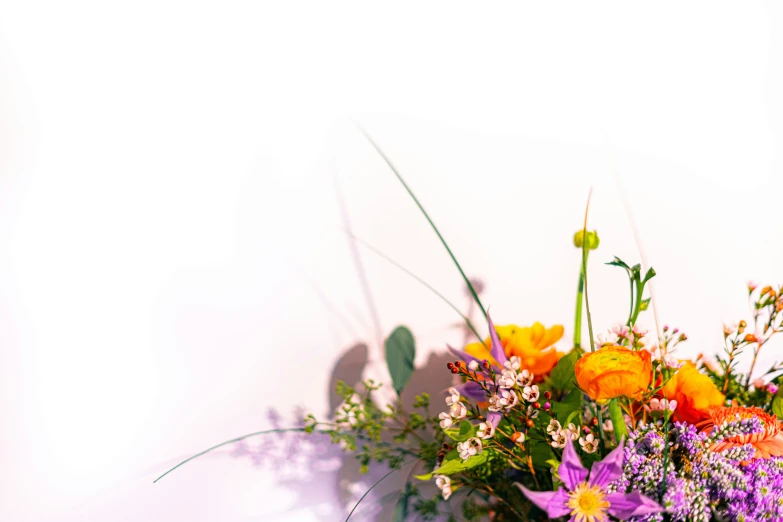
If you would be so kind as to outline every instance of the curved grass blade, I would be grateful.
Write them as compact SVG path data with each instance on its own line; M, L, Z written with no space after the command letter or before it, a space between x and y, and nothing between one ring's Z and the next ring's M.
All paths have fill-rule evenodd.
M595 352L595 348L589 303L588 290L587 264L588 248L588 242L584 239L582 246L582 269L584 280L584 295L586 314L588 326L591 350ZM589 191L585 212L583 227L583 238L587 238L587 223L589 208L592 192L592 186Z
M487 318L487 313L485 308L482 304L477 293L443 237L427 212L389 159L369 135L361 126L357 126L364 136L375 149L395 175L401 183L425 217L438 237L456 266L469 289L469 291L481 310L485 318Z
M403 464L398 468L391 469L389 472L382 477L367 490L357 502L349 513L345 521L346 522L349 520L359 505L368 494L379 484L391 475L396 472L401 470L405 466L409 464L414 463L418 461L418 460L413 460Z
M290 432L304 432L306 428L289 428L285 429L278 429L266 430L252 433L226 441L216 445L192 456L178 464L164 473L152 482L155 483L170 473L187 463L212 451L228 444L235 443L247 438L255 436L273 433Z
M414 279L424 286L442 300L449 306L464 320L466 324L482 344L484 342L477 330L468 317L464 314L451 302L437 290L421 278L367 242L356 236L349 231L346 231L350 238L388 262Z

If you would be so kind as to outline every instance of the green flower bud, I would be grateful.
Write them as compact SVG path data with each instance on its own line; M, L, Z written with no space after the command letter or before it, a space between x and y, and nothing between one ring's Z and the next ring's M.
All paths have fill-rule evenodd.
M593 250L597 249L600 243L600 240L598 236L597 231L587 231L587 250ZM575 248L576 247L581 249L583 245L584 230L579 230L574 236L573 242L574 241Z

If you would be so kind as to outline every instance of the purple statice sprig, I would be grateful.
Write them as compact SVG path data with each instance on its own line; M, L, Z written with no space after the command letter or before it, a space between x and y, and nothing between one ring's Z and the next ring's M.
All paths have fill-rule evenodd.
M751 434L760 431L761 426L758 419L737 419L721 425L710 434L700 432L695 426L684 423L676 423L670 427L667 442L661 423L643 424L629 434L629 440L625 446L621 477L607 487L607 491L639 492L661 503L666 509L667 519L676 522L694 521L707 522L715 519L731 521L783 520L780 516L783 511L783 459L752 459L755 451L752 445L745 445L718 452L711 451L710 447L717 441L742 434ZM658 513L632 519L636 522L659 522L665 519ZM664 445L668 445L669 459L664 458Z

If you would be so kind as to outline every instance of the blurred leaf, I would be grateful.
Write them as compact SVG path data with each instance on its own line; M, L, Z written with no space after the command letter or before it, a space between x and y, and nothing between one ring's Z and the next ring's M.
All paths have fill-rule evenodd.
M490 455L490 451L486 450L479 455L475 455L464 461L460 457L446 461L436 470L431 473L423 475L417 475L416 478L422 480L427 481L432 479L434 475L450 475L461 472L486 463Z
M579 350L572 350L558 361L551 373L549 379L550 384L556 389L560 390L573 389L575 376L574 373L574 367L581 354Z
M409 329L403 326L398 326L385 341L385 345L386 359L393 386L399 396L403 389L410 379L414 370L415 348L415 341L413 336Z
M779 419L783 419L783 386L781 386L776 393L771 403L772 413L776 415Z
M546 468L549 461L555 458L550 444L544 440L531 440L529 443L529 449L531 458L534 468Z
M608 265L616 266L621 267L629 271L632 269L624 262L617 257L615 256L613 261L606 263Z
M458 428L451 428L444 430L447 435L455 441L459 442L463 442L476 435L478 427L466 420L462 420Z
M581 390L575 388L560 402L556 402L552 403L552 408L558 421L563 425L567 425L566 421L573 412L582 410L582 394Z

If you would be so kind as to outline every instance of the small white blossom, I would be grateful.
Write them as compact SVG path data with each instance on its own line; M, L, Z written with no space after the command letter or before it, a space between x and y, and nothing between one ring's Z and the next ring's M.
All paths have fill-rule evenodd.
M736 322L724 322L723 325L723 331L725 335L725 336L729 336L735 333L737 329L738 325Z
M515 391L511 390L502 390L501 393L506 392L507 396L506 395L507 403L506 410L510 410L516 406L519 402L519 399Z
M450 406L460 402L461 396L458 390L451 386L448 390L449 396L445 400L446 404Z
M583 450L588 453L593 453L597 451L599 442L594 436L593 434L589 434L584 437L579 437L579 443Z
M449 415L455 420L461 420L467 416L467 409L465 405L459 402L452 404L449 410Z
M663 356L663 361L665 365L669 368L673 369L677 369L684 365L684 362L680 362L678 358L672 354L667 354Z
M473 437L465 441L457 444L457 450L459 453L461 459L466 460L472 456L477 455L482 453L483 447L480 439Z
M553 439L550 445L555 448L564 448L567 440L566 435L566 431L561 429L556 432L552 434Z
M446 429L450 428L453 424L453 420L449 414L447 413L440 413L439 415L439 419L441 419L439 424L442 429Z
M572 441L575 441L580 437L579 428L572 423L569 423L567 427L564 431L566 432L565 435L570 437Z
M614 427L612 422L609 418L603 422L603 428L604 432L612 432L614 431Z
M483 422L479 424L478 430L478 434L481 439L489 439L493 437L495 432L495 426L488 422Z
M621 324L617 324L611 328L611 332L619 338L630 338L630 328L626 325Z
M474 360L471 360L468 364L468 369L472 372L478 371L479 365L478 361Z
M639 327L638 325L634 325L632 329L633 330L631 330L635 337L640 338L641 338L647 335L648 331Z
M451 480L448 476L442 475L436 475L436 485L440 490L443 496L444 500L448 500L452 493L451 484Z
M517 356L512 356L511 358L507 360L504 364L504 368L508 369L506 370L511 370L515 372L519 370L520 368L520 358Z
M703 366L705 367L709 370L713 372L717 372L721 369L720 368L717 362L714 358L711 357L702 359Z
M532 383L534 379L534 375L526 369L518 373L516 377L517 385L522 388L528 386Z
M605 345L613 345L617 344L619 340L617 335L613 333L609 332L610 333L599 333L597 336L597 341L595 342L596 346L600 348Z
M647 406L645 404L645 410L649 412L650 411L669 411L673 412L677 406L677 400L669 400L665 398L661 399L656 398L652 398Z
M529 402L535 402L539 399L540 395L539 389L537 385L533 385L531 386L526 386L523 388L522 395L525 400Z
M561 427L561 425L557 420L553 419L551 419L549 424L546 429L547 433L551 435L560 431Z
M498 392L491 395L489 399L489 403L488 410L493 412L497 412L502 410L508 406L508 399L504 397L500 394L505 390L498 390Z
M659 346L655 344L651 344L648 346L644 346L642 349L649 352L651 355L651 361L660 361L662 357L662 352Z
M498 379L497 383L499 387L506 388L511 388L515 385L516 381L516 372L513 370L504 370L501 375Z
M537 418L540 412L540 410L536 409L531 405L529 405L527 409L527 416L529 419L533 419Z

